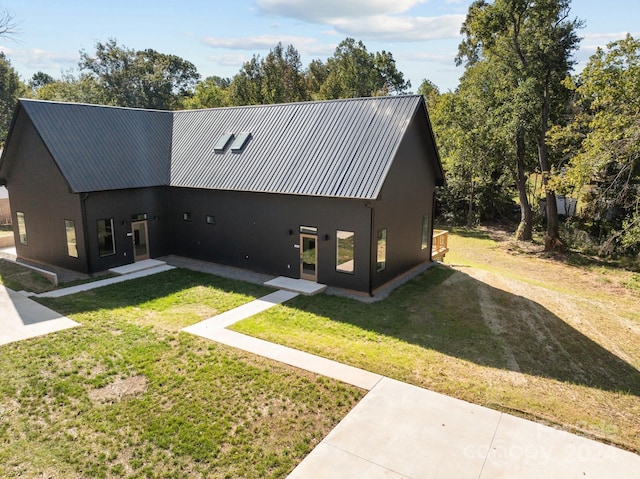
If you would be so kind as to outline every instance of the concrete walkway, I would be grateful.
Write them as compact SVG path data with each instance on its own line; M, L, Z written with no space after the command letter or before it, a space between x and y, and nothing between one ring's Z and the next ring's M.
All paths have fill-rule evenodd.
M78 326L78 323L20 294L0 285L0 345L6 344L23 340Z
M113 277L86 283L70 287L50 291L43 293L32 295L41 298L57 298L90 290L113 284L119 283L133 279L144 277L173 269L176 267L163 264L153 267L136 270L130 268L130 272L124 273L120 276Z
M640 456L623 450L540 424L463 401L306 353L227 330L229 325L290 299L295 293L278 291L233 310L188 327L185 331L240 349L357 386L369 392L323 441L301 462L287 479L350 479L354 478L381 479L480 479L599 478L640 479Z

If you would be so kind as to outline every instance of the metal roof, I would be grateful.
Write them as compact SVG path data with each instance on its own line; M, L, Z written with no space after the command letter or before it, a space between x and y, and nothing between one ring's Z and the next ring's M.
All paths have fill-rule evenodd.
M171 112L121 108L83 104L20 100L20 104L30 118L73 192L85 192L154 186L168 184L172 121Z
M194 188L370 199L377 198L405 131L417 112L426 112L421 95L380 97L172 112L26 100L20 101L74 192L83 192L165 185ZM249 132L247 143L239 151L227 146L220 151L219 140L229 132L237 136ZM434 174L442 173L438 164Z
M405 130L421 103L421 96L397 96L225 108L179 112L175 113L170 182L172 186L320 196L376 199ZM242 152L238 153L229 148L221 152L213 150L217 141L227 132L251 132L251 139Z

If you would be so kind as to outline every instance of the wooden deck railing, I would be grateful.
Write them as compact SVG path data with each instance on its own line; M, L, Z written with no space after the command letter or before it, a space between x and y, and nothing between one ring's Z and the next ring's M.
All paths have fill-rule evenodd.
M444 260L445 254L449 251L448 246L448 231L444 230L433 230L432 253L432 259L435 261L440 261Z

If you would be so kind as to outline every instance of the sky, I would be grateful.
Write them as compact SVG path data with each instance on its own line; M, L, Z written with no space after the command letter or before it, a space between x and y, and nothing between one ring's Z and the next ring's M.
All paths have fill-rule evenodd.
M94 53L96 43L113 38L122 46L137 50L150 48L163 53L177 55L193 63L203 78L213 75L232 78L254 54L264 57L279 41L285 46L291 44L298 50L304 67L313 59L325 60L332 55L337 45L348 36L362 41L370 52L385 50L392 53L398 68L412 84L411 91L416 91L424 79L429 79L443 92L454 90L463 71L454 61L461 38L459 31L472 1L462 0L235 0L231 1L179 0L111 0L105 3L86 0L0 0L0 11L7 10L16 21L18 33L9 38L0 37L0 47L25 82L39 70L59 79L66 72L76 73L81 50ZM597 47L622 38L628 33L640 38L640 4L635 0L573 0L570 17L582 19L586 26L578 31L583 40L575 56L577 72L581 70Z

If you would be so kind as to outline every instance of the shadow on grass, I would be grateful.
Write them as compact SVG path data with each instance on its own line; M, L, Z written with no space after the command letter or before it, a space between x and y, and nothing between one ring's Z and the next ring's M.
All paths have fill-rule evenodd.
M224 293L237 294L252 297L259 297L274 290L263 286L215 276L200 272L177 268L173 270L142 278L135 279L60 298L37 298L38 302L60 313L67 315L94 311L100 309L114 309L139 306L194 287L211 287Z
M406 342L479 364L616 392L622 392L640 396L640 372L633 366L571 326L543 306L526 298L490 286L467 275L444 266L432 268L394 292L386 300L372 304L364 304L343 298L326 296L298 297L286 304L290 307Z

